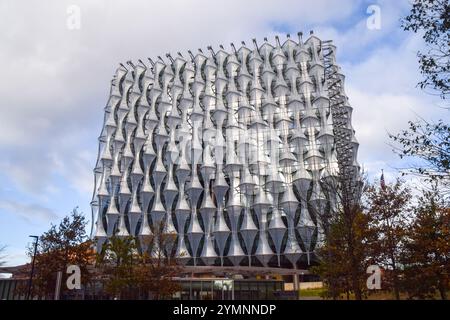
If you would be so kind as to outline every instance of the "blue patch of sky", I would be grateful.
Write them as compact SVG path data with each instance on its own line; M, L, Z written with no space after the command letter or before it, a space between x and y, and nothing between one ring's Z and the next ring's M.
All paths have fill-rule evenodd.
M367 59L368 55L383 47L397 48L400 50L404 43L404 40L408 37L408 33L402 29L400 20L402 16L406 16L408 12L408 8L397 17L390 17L387 13L383 11L383 5L380 4L381 12L381 28L383 28L383 23L384 19L395 19L393 26L388 32L379 37L377 34L383 32L379 30L365 30L363 31L372 33L370 41L359 47L354 48L354 50L346 50L343 48L339 49L346 53L338 57L341 63L359 63ZM336 30L338 34L344 34L355 28L362 28L366 29L366 21L373 13L367 8L371 5L378 5L377 1L369 0L365 0L357 3L356 2L351 14L344 18L324 22L320 24L310 24L302 25L301 30L298 29L298 25L281 21L272 21L268 24L270 29L277 33L285 34L289 33L296 37L297 32L302 31L307 38L309 31L319 27L330 27ZM358 42L358 39L353 40Z

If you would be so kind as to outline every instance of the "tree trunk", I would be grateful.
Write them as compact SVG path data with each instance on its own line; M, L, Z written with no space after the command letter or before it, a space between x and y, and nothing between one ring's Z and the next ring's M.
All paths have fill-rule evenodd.
M353 282L353 288L355 295L355 300L362 300L362 292L360 287L359 286L357 277L354 277Z
M393 246L391 244L391 250L390 254L392 263L393 285L394 296L396 300L400 300L400 296L398 278L398 271L396 265L396 259L395 259Z
M447 289L446 282L447 284L445 277L439 276L438 285L438 289L442 300L446 300L448 299L447 294Z
M355 295L355 300L362 300L362 292L359 284L358 273L358 267L359 269L358 262L356 261L353 243L353 235L351 231L349 233L349 254L351 261L351 281L352 289Z
M398 279L396 270L393 270L393 285L394 295L396 300L400 300L400 295L398 283Z

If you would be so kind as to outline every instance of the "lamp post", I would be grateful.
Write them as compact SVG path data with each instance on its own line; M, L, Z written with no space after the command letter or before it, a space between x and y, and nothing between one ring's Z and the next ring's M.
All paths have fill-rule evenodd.
M34 252L32 261L32 265L30 277L28 285L27 299L29 301L32 290L32 280L34 272L35 261L36 251L37 253L38 236L29 235L31 236L28 236L35 239L34 246Z

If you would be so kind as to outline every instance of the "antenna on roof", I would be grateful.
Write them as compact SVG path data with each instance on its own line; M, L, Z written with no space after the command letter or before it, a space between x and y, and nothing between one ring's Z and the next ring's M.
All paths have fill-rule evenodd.
M289 32L286 36L289 40L290 36L290 35Z
M303 32L298 32L297 34L299 38L299 42L301 43L302 42Z
M215 56L215 53L211 46L210 45L206 48L213 54L211 55Z
M172 64L174 62L172 57L170 53L167 53L166 56L171 62Z
M313 35L314 33L314 31L312 30L310 30L310 35Z
M237 54L236 48L235 47L233 43L230 44L235 54Z
M220 44L219 47L224 50L224 48L222 44Z
M154 64L155 65L154 61L150 58L147 58L153 68Z
M198 51L203 54L203 52L201 48L199 48Z
M191 51L189 50L188 49L188 53L190 56L192 61L194 61L194 57Z
M280 43L279 38L276 34L275 38L278 45L280 46Z
M245 46L245 44L246 46L245 41L241 41L241 44Z
M252 40L256 50L257 50L257 51L259 55L259 50L256 39L254 37Z

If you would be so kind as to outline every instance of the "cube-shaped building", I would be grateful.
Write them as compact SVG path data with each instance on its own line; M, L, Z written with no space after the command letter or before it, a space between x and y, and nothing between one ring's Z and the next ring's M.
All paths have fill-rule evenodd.
M336 186L345 180L349 186L359 183L360 168L357 159L358 146L351 123L352 109L344 92L344 78L335 60L336 47L329 41L322 41L313 34L304 42L300 33L297 42L288 36L282 45L277 36L272 44L266 38L261 46L254 40L250 49L243 41L238 50L232 43L229 51L222 48L181 54L120 65L112 81L110 95L105 111L104 125L99 138L99 154L95 169L95 188L92 201L93 218L96 223L92 235L100 246L111 237L135 237L141 251L152 251L146 240L158 233L175 235L172 245L165 249L165 254L177 259L183 264L195 266L233 266L241 268L264 267L303 268L315 258L314 252L323 239L325 221L337 208Z

